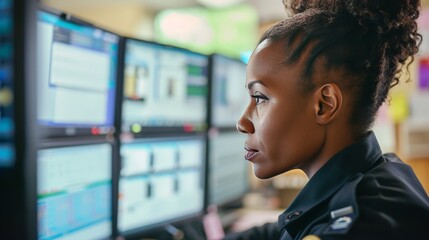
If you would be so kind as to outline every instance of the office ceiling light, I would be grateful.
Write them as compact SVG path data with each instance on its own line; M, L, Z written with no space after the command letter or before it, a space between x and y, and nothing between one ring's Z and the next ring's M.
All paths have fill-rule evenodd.
M209 7L217 8L221 8L231 6L235 4L236 4L246 1L244 0L196 0L196 1L204 6Z

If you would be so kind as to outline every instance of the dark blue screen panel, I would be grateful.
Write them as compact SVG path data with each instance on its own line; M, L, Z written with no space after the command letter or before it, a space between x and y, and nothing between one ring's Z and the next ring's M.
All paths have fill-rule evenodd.
M14 127L14 98L13 94L14 84L14 78L13 74L14 64L14 59L13 55L14 51L13 11L13 0L0 0L0 167L11 167L15 164Z

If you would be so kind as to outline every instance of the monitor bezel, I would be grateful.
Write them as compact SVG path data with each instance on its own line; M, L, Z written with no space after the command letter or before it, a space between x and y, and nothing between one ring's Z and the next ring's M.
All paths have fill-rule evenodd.
M121 36L117 33L111 31L107 29L94 24L68 13L51 8L45 5L40 5L37 11L37 22L40 21L38 14L45 13L56 16L60 20L87 27L96 29L115 36L118 38L117 45L115 75L114 77L115 81L115 87L113 96L112 113L112 122L110 125L100 124L91 125L87 124L78 125L60 124L53 126L49 126L40 122L40 120L37 116L37 124L41 137L45 139L54 139L68 137L105 136L110 136L114 134L116 130L115 125L117 94L117 90L119 83L119 69Z
M204 132L189 133L187 134L181 133L177 134L173 133L168 135L154 135L138 138L130 138L124 139L122 138L118 144L119 148L119 155L122 144L128 144L150 142L154 141L161 142L179 140L196 140L201 141L203 149L201 171L201 176L203 191L201 202L203 207L194 213L191 213L178 217L148 225L122 231L119 228L118 224L116 224L116 228L117 236L123 237L127 239L131 239L145 237L152 237L157 236L160 232L164 231L166 226L173 225L180 226L200 218L206 213L207 183L207 134ZM118 185L121 179L120 172L121 168L118 168ZM119 156L119 165L122 165L122 158ZM117 219L119 219L118 211L117 214ZM118 194L120 190L118 186ZM118 204L117 208L119 208Z
M210 66L210 59L208 55L177 46L169 45L152 41L132 37L126 36L128 37L123 37L121 47L121 64L118 71L120 85L121 85L118 89L121 91L116 94L119 98L118 114L116 124L116 128L120 132L125 135L131 135L137 138L143 138L149 135L159 134L162 135L168 135L172 133L177 134L183 134L198 133L207 131L208 127L208 123L207 112L209 112L208 106L210 90L209 88L210 76L209 72ZM199 123L200 126L196 128L188 128L185 126L162 126L158 127L152 126L141 126L141 132L135 133L129 130L124 132L125 127L126 128L130 129L130 126L124 126L123 114L124 92L124 77L126 62L125 60L127 55L127 44L129 41L133 41L151 45L175 51L179 51L200 56L206 58L207 62L206 71L206 80L207 78L205 104L204 104L206 111L204 114L204 120Z

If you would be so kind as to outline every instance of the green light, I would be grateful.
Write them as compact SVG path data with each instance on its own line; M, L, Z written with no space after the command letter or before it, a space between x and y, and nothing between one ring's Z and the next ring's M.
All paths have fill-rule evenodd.
M139 125L141 124L133 124L131 127L131 131L134 133L140 133L142 129L143 128Z
M190 49L202 53L209 54L214 52L237 58L240 57L241 52L253 50L257 44L259 35L258 30L259 19L256 9L250 4L243 3L229 7L218 9L211 9L200 7L173 9L169 9L161 11L156 15L154 22L154 28L156 39L159 42ZM190 68L188 70L191 75L198 74L198 69Z

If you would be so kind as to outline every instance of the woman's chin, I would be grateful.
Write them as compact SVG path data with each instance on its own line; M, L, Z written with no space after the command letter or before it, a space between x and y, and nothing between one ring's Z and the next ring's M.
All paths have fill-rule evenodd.
M253 168L254 174L257 178L262 179L268 179L275 176L279 174L280 173L278 173L264 169L260 167L253 165Z

